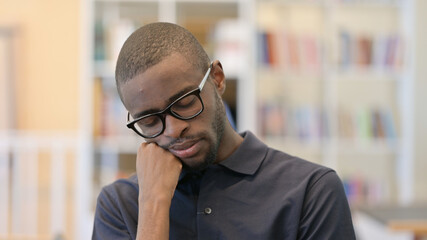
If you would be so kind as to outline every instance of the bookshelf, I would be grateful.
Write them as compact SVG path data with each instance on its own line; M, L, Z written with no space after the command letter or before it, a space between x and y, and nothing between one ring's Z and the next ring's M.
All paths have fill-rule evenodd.
M175 22L189 29L202 43L212 58L221 60L230 86L225 94L236 118L238 131L251 130L273 147L294 155L335 168L343 180L351 202L355 205L390 203L409 199L410 194L403 189L408 180L408 169L403 170L410 153L404 146L408 146L408 121L407 117L409 72L411 62L407 60L411 52L410 46L411 36L406 20L411 13L405 10L406 1L392 0L277 0L263 1L259 0L187 1L134 0L130 1L112 0L92 0L93 44L91 94L94 108L92 133L93 145L95 190L119 177L125 177L134 170L134 154L141 140L124 126L126 113L116 93L114 78L115 59L122 43L133 30L144 24L155 21Z
M343 181L351 204L355 206L397 202L401 200L401 190L398 166L404 152L401 147L406 128L402 123L406 117L401 107L403 85L408 84L404 78L409 68L407 57L410 53L404 22L406 18L402 1L387 0L375 1L352 0L348 1L322 1L257 1L256 21L257 47L257 71L256 76L258 107L257 129L259 134L270 145L284 151L336 169Z

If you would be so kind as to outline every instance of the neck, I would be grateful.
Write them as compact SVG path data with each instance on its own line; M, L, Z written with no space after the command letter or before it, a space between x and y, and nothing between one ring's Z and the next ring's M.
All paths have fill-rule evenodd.
M223 135L221 139L220 144L218 148L218 153L216 161L216 163L218 163L224 160L230 156L240 145L243 141L243 138L233 129L229 123L227 123L225 127Z

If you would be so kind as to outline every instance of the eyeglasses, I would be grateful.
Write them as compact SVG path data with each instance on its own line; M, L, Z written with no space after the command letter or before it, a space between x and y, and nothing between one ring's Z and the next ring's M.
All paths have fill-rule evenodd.
M164 132L165 128L166 113L178 119L185 120L189 120L199 115L204 109L204 105L202 100L200 94L207 80L209 75L212 68L212 64L211 63L201 82L197 88L183 95L174 101L170 104L163 110L158 112L145 115L132 120L132 117L128 111L127 118L127 127L132 129L139 135L145 138L154 138L160 135Z

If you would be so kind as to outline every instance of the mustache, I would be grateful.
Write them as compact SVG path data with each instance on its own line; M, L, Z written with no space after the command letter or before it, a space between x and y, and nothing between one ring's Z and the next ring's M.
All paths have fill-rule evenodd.
M192 141L201 137L202 136L198 136L194 135L196 136L191 136L183 137L172 139L169 143L160 145L159 143L159 146L164 149L167 150L171 147L176 144L179 144L188 141Z

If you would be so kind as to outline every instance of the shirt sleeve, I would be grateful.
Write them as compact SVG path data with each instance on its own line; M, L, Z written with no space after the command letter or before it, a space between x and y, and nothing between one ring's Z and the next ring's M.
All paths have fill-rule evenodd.
M103 189L98 197L97 202L93 229L92 238L94 240L110 240L132 239L127 229L127 227L120 213L120 209L117 203L117 197L114 191L110 191L112 189L107 187Z
M322 175L317 179L308 187L302 210L302 217L300 220L298 239L304 240L313 239L321 239L338 240L345 239L349 240L356 239L353 227L350 210L342 183L337 174L333 171L328 171Z

